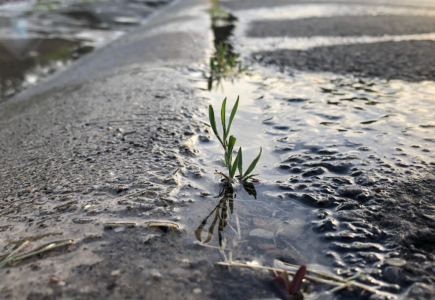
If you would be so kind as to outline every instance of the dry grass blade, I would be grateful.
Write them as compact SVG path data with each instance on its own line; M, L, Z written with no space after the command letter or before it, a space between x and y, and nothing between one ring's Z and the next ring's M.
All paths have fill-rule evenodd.
M264 269L273 271L282 272L286 271L288 273L292 275L296 275L296 272L294 272L282 269L270 267L254 265L249 265L233 261L228 261L230 262L219 262L216 264L228 266L233 266L249 268L253 268ZM306 279L326 284L330 285L337 286L341 285L341 283L335 281L327 280L311 276L305 276Z
M15 255L21 251L23 249L29 245L29 241L26 241L14 251L7 256L0 264L0 268L1 268L7 264L7 263L13 259Z
M164 231L164 232L168 232L173 230L177 230L181 229L180 225L176 223L168 221L149 221L144 224L147 227L151 227L158 228Z
M70 245L74 243L74 240L66 240L64 241L59 241L48 244L50 245L43 246L40 248L34 251L23 254L24 255L17 256L11 259L11 262L14 262L22 260L26 258L30 257L49 251L65 246Z
M332 279L337 281L340 282L346 283L349 280L344 279L334 275L323 272L310 269L307 269L308 272L315 274ZM291 267L296 269L296 271L299 267L299 266L288 263L282 262L283 265Z
M340 282L334 280L328 280L308 275L304 277L309 280L330 285L337 286L328 292L331 293L349 287L356 287L375 294L379 292L377 290L363 284L358 283L353 281L348 281L343 284L344 279L340 278ZM263 266L253 265L249 265L242 263L234 261L229 261L227 262L219 262L216 264L227 266L233 266L257 269L263 269L280 272L286 271L289 274L294 275L297 273L292 271L282 269Z

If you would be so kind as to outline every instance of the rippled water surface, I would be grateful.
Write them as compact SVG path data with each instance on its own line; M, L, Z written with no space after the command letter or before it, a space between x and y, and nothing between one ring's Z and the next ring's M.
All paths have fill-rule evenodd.
M215 199L208 200L210 216L204 211L204 232L210 227L217 207L225 207L225 219L227 223L218 235L217 225L207 243L218 246L220 240L225 239L233 257L243 257L243 251L250 250L250 259L273 257L295 264L306 263L314 269L349 275L364 271L376 277L379 260L387 259L392 252L378 228L351 211L374 198L381 184L390 183L422 172L434 163L433 147L435 130L433 106L435 91L432 82L412 83L338 76L333 74L295 73L290 76L254 65L247 76L237 79L222 81L209 92L197 74L191 73L192 80L201 90L206 103L212 105L218 113L223 99L228 96L227 114L240 95L239 108L230 132L237 138L236 147L243 147L245 169L263 147L262 157L254 173L260 173L259 182L254 182L257 197L249 196L240 186L231 211ZM208 135L198 137L206 179L198 182L205 190L212 188L212 196L218 193L219 175L212 175L212 169L227 173L220 161L224 151L210 129ZM372 284L381 290L400 294L400 287L376 280ZM205 109L201 120L208 124L208 116ZM256 234L266 236L256 241ZM206 240L208 234L202 234L202 241Z

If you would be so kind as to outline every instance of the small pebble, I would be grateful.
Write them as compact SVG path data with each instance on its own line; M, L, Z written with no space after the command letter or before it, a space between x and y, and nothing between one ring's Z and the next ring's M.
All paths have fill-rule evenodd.
M199 288L195 288L193 291L194 294L198 294L202 293L202 290Z
M148 234L143 238L142 242L145 243L149 242L152 239L156 237L160 237L162 235L160 234Z
M122 227L118 227L114 229L114 232L120 232L125 231L126 227L124 226L120 226Z
M144 274L148 275L153 278L153 279L158 281L162 279L163 277L163 275L158 271L160 270L154 269L149 269L144 271Z
M391 266L395 266L400 267L406 265L406 261L402 259L398 258L390 258L392 259L388 259L384 261L384 263Z
M256 228L258 229L251 230L249 234L250 237L256 237L266 239L273 239L274 235L273 233L262 229Z

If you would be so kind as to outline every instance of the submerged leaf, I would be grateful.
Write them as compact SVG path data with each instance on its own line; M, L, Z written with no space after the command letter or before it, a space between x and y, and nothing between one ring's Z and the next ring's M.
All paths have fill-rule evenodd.
M298 292L303 281L307 272L307 268L306 265L302 264L294 276L293 280L289 288L289 293L292 295L296 294L296 292Z
M243 182L243 186L245 190L249 195L254 196L255 200L257 195L257 194L254 184L250 182Z
M286 300L290 300L290 296L288 292L288 288L285 280L281 275L277 275L272 281L272 285L277 293L280 297L281 299Z
M285 271L284 270L281 274L282 278L283 277L287 284L286 287L287 285L287 290L289 290L290 286L290 281L288 273Z

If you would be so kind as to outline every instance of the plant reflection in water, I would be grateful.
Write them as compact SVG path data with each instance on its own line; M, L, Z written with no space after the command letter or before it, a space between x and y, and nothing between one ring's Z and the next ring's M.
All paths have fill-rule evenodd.
M195 236L198 240L198 241L202 242L201 236L209 220L214 214L214 218L209 227L207 237L203 243L207 243L211 241L217 223L218 225L218 231L219 246L222 247L223 243L222 233L224 229L228 224L229 219L228 208L231 214L235 213L234 212L234 205L235 199L237 195L234 191L234 187L230 184L224 183L220 192L215 198L221 199L217 205L207 216L202 222L195 232ZM256 199L257 193L254 184L251 182L244 182L243 187L248 194Z

